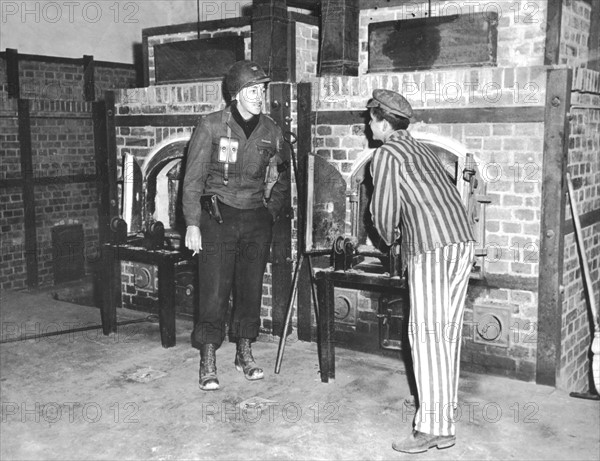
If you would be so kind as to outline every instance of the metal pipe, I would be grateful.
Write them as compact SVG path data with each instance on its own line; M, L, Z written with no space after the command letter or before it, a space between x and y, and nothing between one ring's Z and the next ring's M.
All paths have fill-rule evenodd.
M60 335L77 332L86 331L97 329L101 329L103 325L92 325L92 326L69 329L70 330L62 330L36 335L27 335L16 338L4 339L0 340L0 344L24 341L32 339L36 339L40 338ZM158 315L150 315L142 319L129 320L125 321L117 322L117 326L121 326L131 324L142 323L147 322L158 323Z
M300 252L300 256L296 264L292 282L292 290L287 307L285 320L280 340L276 360L275 371L274 369L275 374L279 374L280 370L286 343L287 332L291 321L293 309L293 305L297 295L298 275L304 259L304 254Z

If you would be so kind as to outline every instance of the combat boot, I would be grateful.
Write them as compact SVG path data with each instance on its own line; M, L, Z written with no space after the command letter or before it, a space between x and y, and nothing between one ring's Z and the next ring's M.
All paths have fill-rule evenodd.
M217 377L216 358L216 344L202 344L200 351L199 384L200 389L208 391L211 390L215 390L219 389L219 382Z
M237 343L235 362L236 369L243 372L247 380L258 380L263 379L264 375L263 369L257 366L253 357L252 352L250 339L246 338L240 338Z

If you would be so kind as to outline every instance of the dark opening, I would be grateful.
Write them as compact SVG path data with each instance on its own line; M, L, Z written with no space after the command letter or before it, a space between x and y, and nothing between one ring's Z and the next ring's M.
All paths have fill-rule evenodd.
M55 226L52 230L53 263L54 271L54 284L80 279L85 276L84 263L84 237L83 226L79 224Z

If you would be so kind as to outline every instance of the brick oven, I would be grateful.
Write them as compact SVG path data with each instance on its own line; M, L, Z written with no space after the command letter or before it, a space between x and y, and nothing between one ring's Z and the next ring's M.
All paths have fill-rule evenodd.
M297 251L307 252L316 267L327 267L336 237L365 236L359 216L366 202L355 198L366 193L363 178L372 145L365 131L365 104L376 87L402 92L416 111L410 132L434 148L459 188L476 230L478 254L468 294L461 361L466 368L480 372L498 374L579 391L587 386L587 349L591 341L587 310L564 179L567 170L572 175L583 218L585 244L592 266L593 289L599 292L599 183L600 82L598 70L598 7L586 0L511 2L486 2L339 0L327 2L296 1L278 2L274 9L265 1L254 1L251 16L144 30L147 87L120 91L107 104L114 136L115 203L126 204L111 211L127 221L130 233L144 234L151 222L163 222L168 249L181 249L177 194L186 142L201 115L223 107L220 78L203 75L161 82L159 45L189 41L191 49L202 50L202 41L227 36L238 53L262 63L272 73L268 109L284 129L297 134L298 184L307 185L311 161L321 173L328 168L341 197L331 205L315 201L312 211L299 202L293 188L294 215L283 227L265 277L261 332L266 337L279 333L291 286L292 263ZM381 327L382 306L391 299L365 289L345 288L336 292L335 338L338 343L377 351L389 345L401 348L402 333ZM124 261L120 262L122 306L153 310L157 297L155 268ZM299 277L292 332L301 340L316 340L317 330L309 275L305 267ZM319 219L319 213L330 213L337 225L329 234L306 226L305 219ZM193 268L187 268L176 289L185 297L194 292ZM358 244L370 246L366 238Z
M124 154L123 164L121 199L124 220L128 225L128 231L130 235L142 233L148 235L152 225L161 225L161 237L164 233L163 248L174 251L185 251L182 241L186 225L183 218L181 206L181 183L183 179L183 166L190 135L189 133L180 133L157 145L140 166L132 154ZM196 298L195 281L195 265L192 258L187 257L178 263L175 272L176 300L182 314L193 315ZM127 272L133 275L133 285L136 291L132 296L144 300L146 295L158 291L157 274L154 265L138 263L127 266ZM152 310L155 304L141 301L142 307Z

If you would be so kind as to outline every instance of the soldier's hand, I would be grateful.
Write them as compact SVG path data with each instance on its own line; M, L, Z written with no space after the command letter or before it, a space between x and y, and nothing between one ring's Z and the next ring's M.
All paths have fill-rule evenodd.
M200 229L198 226L188 226L186 230L185 243L186 247L193 251L195 253L199 253L202 248L202 239Z

